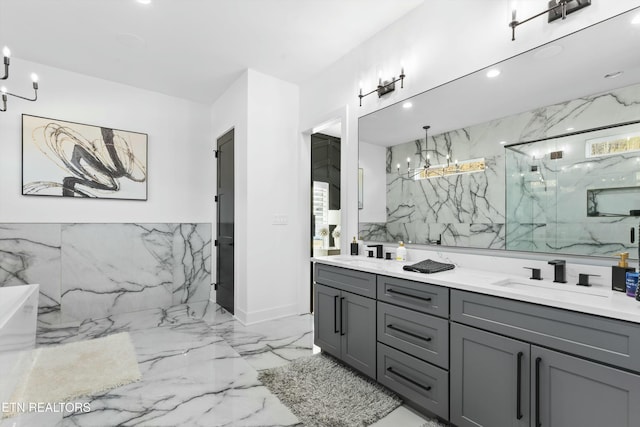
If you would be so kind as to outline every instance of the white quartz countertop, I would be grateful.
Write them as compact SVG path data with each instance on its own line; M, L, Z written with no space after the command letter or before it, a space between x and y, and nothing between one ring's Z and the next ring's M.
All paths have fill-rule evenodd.
M403 270L403 266L415 263L414 261L404 262L371 258L360 256L327 256L310 258L314 262L399 278L473 292L585 313L621 320L640 323L640 302L622 292L612 291L610 287L600 286L583 287L571 282L564 284L554 283L549 280L529 280L526 271L520 276L505 274L499 272L459 267L452 270L430 274L417 273Z

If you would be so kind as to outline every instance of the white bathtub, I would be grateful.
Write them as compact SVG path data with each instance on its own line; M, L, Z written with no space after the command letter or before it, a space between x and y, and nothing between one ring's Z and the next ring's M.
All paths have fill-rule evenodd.
M0 287L0 402L8 402L18 382L23 379L25 372L31 367L33 355L32 351L35 347L36 328L38 305L39 285L24 285L16 286Z

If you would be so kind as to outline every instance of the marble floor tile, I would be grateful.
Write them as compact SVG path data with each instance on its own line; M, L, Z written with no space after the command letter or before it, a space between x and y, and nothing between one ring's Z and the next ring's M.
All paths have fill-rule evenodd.
M298 419L258 379L258 370L284 365L294 359L316 353L319 349L313 346L313 319L311 315L294 316L247 326L243 325L218 306L210 303L184 304L166 309L152 309L134 313L116 314L100 319L54 323L44 319L40 322L38 332L38 345L45 346L95 338L125 331L129 332L137 354L142 380L78 402L88 402L92 410L88 413L42 414L27 414L0 421L0 427L42 426L63 427L116 426L289 426L300 425ZM378 422L375 426L422 425L426 419L402 406Z
M284 365L295 359L313 354L313 319L311 315L293 316L246 326L237 321L227 314L221 313L216 313L215 320L211 323L213 331L221 336L256 369L261 370Z

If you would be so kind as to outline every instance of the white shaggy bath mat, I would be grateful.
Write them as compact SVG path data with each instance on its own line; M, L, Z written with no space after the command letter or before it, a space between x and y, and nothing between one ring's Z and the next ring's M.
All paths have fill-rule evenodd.
M138 365L134 348L128 333L124 332L96 339L71 343L58 346L35 349L36 354L33 367L21 385L16 390L11 401L27 403L27 408L30 402L42 403L71 402L79 397L99 394L120 386L141 380L141 375Z

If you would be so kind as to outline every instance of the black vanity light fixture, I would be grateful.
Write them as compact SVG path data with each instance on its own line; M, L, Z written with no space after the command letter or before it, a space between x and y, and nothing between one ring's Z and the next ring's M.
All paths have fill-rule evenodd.
M0 112L4 112L7 111L7 102L8 96L12 96L18 98L29 101L37 101L38 81L38 77L34 72L31 75L33 89L34 89L34 98L29 98L14 94L7 91L6 87L0 87L0 91L2 102L2 108L0 108ZM9 77L9 73L10 57L11 53L8 47L5 46L2 51L4 59L4 76L0 78L0 80L7 80Z
M512 20L509 25L512 30L512 41L515 41L515 31L516 27L543 15L548 14L548 22L550 23L558 19L564 20L570 14L591 5L591 0L550 0L548 3L548 9L541 12L522 21L518 21L516 17L516 11L515 4L512 10Z
M391 80L387 80L383 81L381 75L379 78L377 87L371 91L363 94L362 86L360 89L358 95L359 99L359 105L362 106L362 98L374 93L377 93L379 98L395 90L395 83L399 81L401 85L400 87L403 88L403 82L406 75L404 71L404 67L401 67L400 75L396 78L392 78Z

